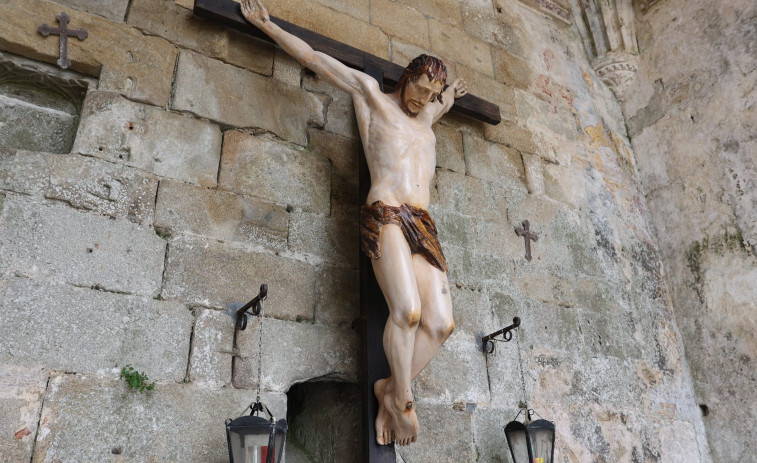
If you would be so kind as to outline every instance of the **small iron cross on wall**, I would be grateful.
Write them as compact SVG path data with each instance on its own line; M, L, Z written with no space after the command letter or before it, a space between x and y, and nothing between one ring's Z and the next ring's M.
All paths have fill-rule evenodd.
M530 224L528 220L524 220L522 223L522 227L516 227L515 230L516 234L525 238L526 255L525 256L526 260L530 261L532 260L531 247L531 240L536 241L538 240L538 236L536 233L529 231Z
M80 40L87 38L88 34L84 29L69 29L67 28L70 17L64 12L62 12L56 16L60 26L59 28L53 28L45 24L44 24L37 29L45 38L51 34L56 34L60 36L60 56L56 63L63 69L67 69L71 64L67 57L67 50L68 36L71 35L76 37Z

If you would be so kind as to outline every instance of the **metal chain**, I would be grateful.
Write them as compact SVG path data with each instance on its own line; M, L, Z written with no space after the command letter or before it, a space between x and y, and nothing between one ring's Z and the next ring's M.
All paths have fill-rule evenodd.
M259 401L261 387L262 365L263 358L262 353L262 333L263 315L258 316L259 322L259 335L258 358L258 364L257 387L257 395Z
M523 362L521 353L520 344L519 334L516 338L516 342L518 353L518 360L520 372L522 387L523 397L524 403L528 406L527 398L526 396L525 379L522 362Z

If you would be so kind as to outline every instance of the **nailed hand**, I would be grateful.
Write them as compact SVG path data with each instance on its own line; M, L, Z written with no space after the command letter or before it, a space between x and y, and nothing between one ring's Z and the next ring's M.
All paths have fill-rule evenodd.
M241 0L241 7L243 15L247 21L248 21L253 25L259 28L271 19L266 9L263 5L260 0Z

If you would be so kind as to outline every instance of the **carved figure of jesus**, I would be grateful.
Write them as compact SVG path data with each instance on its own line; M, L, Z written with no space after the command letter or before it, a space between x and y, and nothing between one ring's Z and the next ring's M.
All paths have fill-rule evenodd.
M243 15L248 21L271 37L282 49L321 78L351 95L371 179L367 203L361 208L361 246L371 259L374 273L388 305L390 314L384 331L383 342L392 376L375 382L374 391L380 407L375 423L377 443L383 445L395 442L404 446L416 441L419 427L410 383L428 364L455 328L452 311L446 264L437 236L436 227L427 212L430 199L430 186L436 167L435 137L431 126L451 109L455 99L467 94L466 82L459 79L445 89L446 68L439 58L421 55L409 64L393 93L383 94L375 78L348 67L328 55L315 51L304 41L284 31L271 21L267 11L259 0L241 0Z

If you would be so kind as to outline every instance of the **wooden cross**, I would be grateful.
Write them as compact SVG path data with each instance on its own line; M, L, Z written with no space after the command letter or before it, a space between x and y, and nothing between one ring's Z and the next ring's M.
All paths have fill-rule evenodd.
M65 69L69 67L71 63L67 56L67 49L68 37L69 35L77 37L79 40L83 40L88 37L88 33L82 29L69 29L67 28L70 18L65 12L62 12L56 16L60 27L54 29L46 24L44 24L37 29L45 38L51 34L59 35L59 58L56 63L62 68Z
M315 50L330 55L348 66L366 73L376 78L380 84L385 84L392 89L398 82L404 68L394 63L311 31L270 15L270 20L286 31L302 39ZM193 12L198 16L214 21L264 40L273 42L267 35L247 22L242 15L239 3L232 0L195 0ZM463 98L456 99L451 111L494 125L498 124L501 120L500 110L497 105L467 93Z
M531 240L535 241L539 240L537 234L532 232L529 230L530 224L528 220L524 220L522 223L522 227L516 227L515 230L516 234L525 238L526 255L525 256L526 260L530 261L532 260L531 249Z
M380 446L376 442L374 421L378 411L378 405L373 390L374 381L390 376L390 370L383 347L383 330L389 315L388 306L375 278L369 258L360 252L360 296L361 301L363 380L361 387L364 417L363 421L364 463L395 463L396 459L393 445ZM305 41L315 50L330 55L350 67L366 73L375 79L383 90L385 85L393 88L399 80L404 67L275 17L269 19L286 31ZM195 0L194 14L267 41L273 42L267 35L247 22L242 15L239 4L231 0ZM468 94L456 100L451 111L491 124L497 124L501 121L499 106L472 95ZM360 203L364 204L370 185L370 177L364 155L360 155Z

